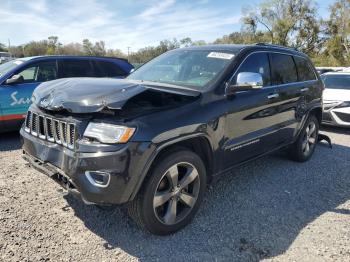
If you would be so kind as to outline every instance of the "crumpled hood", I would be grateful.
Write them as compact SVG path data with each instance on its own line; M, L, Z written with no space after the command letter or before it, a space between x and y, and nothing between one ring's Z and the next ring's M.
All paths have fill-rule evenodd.
M198 96L201 92L190 89L182 88L172 85L123 79L93 78L67 78L47 82L40 85L36 88L33 94L33 101L38 107L53 111L59 111L64 109L73 113L86 113L99 112L105 108L112 109L121 109L126 102L131 98L149 89L158 91L178 94L188 96Z

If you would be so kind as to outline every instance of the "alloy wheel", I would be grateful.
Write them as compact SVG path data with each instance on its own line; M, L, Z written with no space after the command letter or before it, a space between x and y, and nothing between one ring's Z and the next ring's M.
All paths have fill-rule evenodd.
M200 178L197 169L192 164L185 162L181 162L172 166L165 172L157 186L153 201L153 209L158 220L165 225L172 225L177 223L184 219L192 210L197 200L200 189Z
M302 144L302 150L304 155L309 155L316 143L317 134L316 125L314 122L310 122L305 130L305 133L304 138Z

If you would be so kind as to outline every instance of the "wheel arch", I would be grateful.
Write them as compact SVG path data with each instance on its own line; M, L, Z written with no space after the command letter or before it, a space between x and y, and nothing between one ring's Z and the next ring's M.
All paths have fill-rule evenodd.
M153 155L148 162L143 171L140 177L139 181L130 197L129 201L133 200L138 193L143 183L158 160L174 152L178 151L182 149L187 149L197 154L202 160L205 166L207 174L208 183L211 182L215 164L214 161L212 144L206 134L194 134L169 141L163 144L158 147Z
M315 107L310 110L308 114L308 118L311 115L317 116L316 117L319 123L320 126L322 122L322 107L318 106L320 107Z

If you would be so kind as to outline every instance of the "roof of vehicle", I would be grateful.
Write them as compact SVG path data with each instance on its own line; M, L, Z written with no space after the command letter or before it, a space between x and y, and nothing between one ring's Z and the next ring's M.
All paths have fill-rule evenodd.
M290 53L293 54L306 56L305 54L293 48L265 43L257 43L255 44L215 44L211 45L195 46L187 47L184 49L193 50L201 50L226 51L236 53L240 52L241 50L250 48L253 49L260 49L264 50L269 49L277 51L285 51Z
M17 59L20 60L27 61L37 59L47 59L45 58L54 59L63 59L67 58L72 59L73 58L80 59L82 58L87 59L97 59L116 60L122 60L126 62L128 62L128 60L124 58L113 57L97 56L83 56L65 55L45 55L47 56L42 55L44 56L33 56L29 57L19 58Z

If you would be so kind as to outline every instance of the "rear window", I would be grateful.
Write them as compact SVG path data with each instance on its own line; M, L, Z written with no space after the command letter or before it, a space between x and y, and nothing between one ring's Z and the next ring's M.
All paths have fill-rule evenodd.
M62 68L61 75L63 78L74 77L95 77L95 74L91 63L90 60L64 60L62 63Z
M103 61L94 61L94 64L96 72L96 76L99 77L116 77L125 76L128 75L115 64L111 62Z
M325 84L326 89L341 89L350 90L350 75L323 75L325 76L321 76Z
M272 74L273 84L285 84L289 83L296 82L298 81L296 68L292 56L288 55L273 53L271 53L271 60Z
M294 57L297 68L299 79L299 81L304 81L315 80L316 78L315 74L312 69L309 63L306 59L299 57Z

